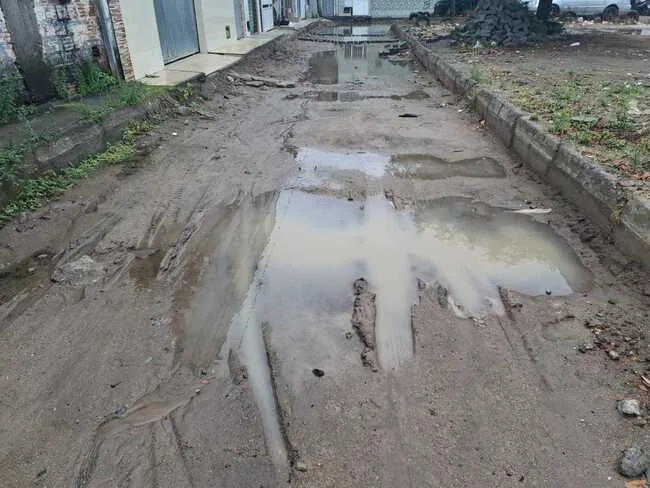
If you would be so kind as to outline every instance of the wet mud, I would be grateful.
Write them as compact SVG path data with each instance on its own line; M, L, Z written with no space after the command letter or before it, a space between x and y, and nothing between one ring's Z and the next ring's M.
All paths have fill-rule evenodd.
M424 179L440 179L452 177L483 178L505 178L505 170L495 159L485 157L466 159L455 161L450 161L430 155L402 154L391 157L390 170L396 177Z
M170 124L175 139L161 141L165 170L151 164L147 178L127 177L118 196L98 205L95 222L57 254L52 253L13 276L13 286L0 292L4 364L0 414L9 440L0 447L0 480L11 486L154 486L160 488L224 486L353 486L366 487L486 485L597 486L611 473L604 459L639 432L611 414L612 388L622 389L611 365L632 365L641 350L603 368L596 353L577 352L577 344L586 341L585 317L605 317L607 323L632 311L641 334L644 313L564 224L574 212L522 176L504 149L495 145L470 116L431 102L448 94L413 71L407 54L400 60L380 58L385 27L339 26L320 32L332 45L293 42L259 61L276 80L307 74L298 87L265 91L242 85L245 98L236 105L233 92L213 104L214 119L190 124L185 132ZM636 342L609 334L606 348Z

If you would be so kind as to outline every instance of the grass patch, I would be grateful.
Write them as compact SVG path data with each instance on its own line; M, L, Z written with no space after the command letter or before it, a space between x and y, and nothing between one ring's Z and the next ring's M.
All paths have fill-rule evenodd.
M52 198L63 193L77 182L87 177L102 167L127 163L131 161L136 153L135 143L138 135L153 129L153 124L148 121L132 123L124 133L121 141L116 144L108 145L105 150L89 157L76 165L68 167L59 172L49 171L36 177L22 176L24 147L17 147L9 151L3 151L0 155L0 186L17 188L15 197L0 210L0 220L8 220L25 211L31 211L41 207Z
M561 76L541 75L529 83L523 83L500 76L496 85L507 94L511 102L545 123L551 133L572 141L579 145L584 153L594 158L606 167L633 178L650 179L650 113L650 88L633 82L623 82L592 77L586 74L565 73Z
M94 100L75 102L67 104L79 111L82 118L94 122L100 122L109 114L117 109L127 106L137 106L142 104L152 97L156 97L168 93L169 89L164 87L156 87L147 85L137 82L124 82L114 86L101 96L99 100Z

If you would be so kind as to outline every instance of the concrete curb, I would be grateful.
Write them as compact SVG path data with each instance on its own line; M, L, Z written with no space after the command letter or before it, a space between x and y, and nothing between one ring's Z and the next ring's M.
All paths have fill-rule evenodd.
M475 110L506 147L510 148L534 171L545 181L559 190L599 227L610 233L618 248L650 269L650 198L623 188L618 177L606 172L598 165L579 153L572 144L562 141L546 132L523 112L508 102L499 94L490 90L478 88L473 80L408 34L398 24L392 24L392 31L401 39L407 41L417 59L448 89L468 99Z

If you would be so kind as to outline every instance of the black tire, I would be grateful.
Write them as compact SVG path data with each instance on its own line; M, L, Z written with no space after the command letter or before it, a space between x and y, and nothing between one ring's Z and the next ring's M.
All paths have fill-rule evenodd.
M603 20L608 21L612 21L617 19L619 15L619 10L617 6L615 5L611 5L607 7L606 7L602 15Z

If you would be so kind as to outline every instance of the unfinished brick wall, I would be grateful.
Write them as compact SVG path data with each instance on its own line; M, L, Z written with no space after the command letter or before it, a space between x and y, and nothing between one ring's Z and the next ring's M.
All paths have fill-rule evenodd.
M42 39L44 59L54 66L63 66L73 64L92 55L92 46L103 48L96 20L94 9L89 0L70 0L66 3L59 0L35 0L34 7Z
M134 72L129 50L120 2L120 0L108 0L109 8L115 36L125 79L130 80L135 79Z

